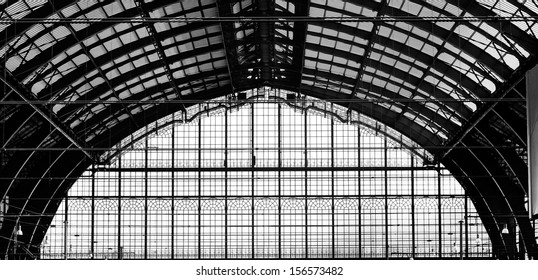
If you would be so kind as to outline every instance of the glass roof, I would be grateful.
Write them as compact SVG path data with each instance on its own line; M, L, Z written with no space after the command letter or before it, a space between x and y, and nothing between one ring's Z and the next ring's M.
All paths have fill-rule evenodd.
M454 0L441 1L397 0L356 1L324 0L300 1L218 1L208 0L186 1L116 1L112 0L56 1L7 1L0 13L0 56L7 70L37 99L50 101L52 112L88 143L116 125L128 122L134 123L145 112L163 101L200 100L217 97L266 86L289 90L322 99L337 100L368 100L377 101L369 105L359 104L354 109L398 130L405 130L411 121L423 128L414 132L427 135L423 145L442 143L461 127L483 103L481 99L495 96L502 86L536 51L538 28L536 21L538 7L530 1L524 5L511 0L461 2ZM184 111L189 104L176 107ZM159 101L154 104L136 101Z

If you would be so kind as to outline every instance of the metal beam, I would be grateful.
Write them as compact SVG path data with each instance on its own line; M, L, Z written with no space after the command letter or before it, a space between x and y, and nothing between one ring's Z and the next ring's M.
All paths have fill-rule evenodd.
M271 84L273 77L272 70L274 50L274 21L261 21L257 23L257 32L256 36L257 42L257 48L260 61L261 69L260 77L262 84L267 85ZM264 0L259 0L257 3L257 8L256 12L262 17L272 16L274 13L274 4L272 1Z
M221 32L224 47L225 51L226 64L228 72L230 78L230 82L232 89L232 93L234 93L236 89L236 85L237 81L234 81L233 73L232 68L234 69L238 65L237 56L237 49L232 46L236 45L236 39L234 35L234 26L232 22L220 22ZM220 17L225 16L229 16L233 13L231 13L229 2L227 5L226 1L220 0L216 1L218 16ZM238 78L241 79L241 77Z
M167 61L167 57L161 42L157 37L158 33L153 24L146 20L151 18L151 17L148 11L144 7L144 0L135 0L138 10L151 40L157 52L159 59L171 86L178 99L182 99L181 94L177 86L173 77L173 74ZM182 110L186 115L186 108L182 103Z
M469 13L474 17L490 18L483 22L487 23L492 28L508 36L532 54L537 54L536 49L536 45L538 44L538 40L522 30L513 23L516 21L505 20L505 17L498 14L486 7L482 5L476 0L469 1L447 0L446 2L451 4ZM525 21L536 21L538 16L534 15L528 17ZM514 14L513 17L519 17L518 15Z
M31 92L22 84L16 80L9 70L0 65L0 72L4 75L0 75L0 80L3 82L17 94L22 99L49 123L68 140L74 145L90 159L94 162L98 162L98 157L85 149L89 146L84 140L78 138L74 132L57 117L55 113L44 105L37 105L31 102L32 101L36 100Z
M475 112L467 122L460 128L458 132L448 139L443 147L443 151L436 154L434 159L434 163L440 162L453 150L455 146L459 145L468 133L475 128L478 123L480 123L485 116L490 113L499 102L498 101L490 103L485 103L475 111ZM525 76L525 73L532 68L538 63L538 56L532 56L513 73L509 79L500 86L497 89L491 96L492 98L501 99L507 95L518 83L522 81Z
M115 67L118 68L131 62L150 55L155 54L158 50L148 50L137 55L130 54L132 58L118 63L117 58L133 50L140 49L151 44L151 38L144 37L137 40L111 50L105 55L93 58L98 65L103 66L110 62L115 61ZM74 69L56 81L53 87L50 85L45 86L37 95L45 98L55 96L65 88L71 86L73 81L80 79L82 76L92 72L95 68L92 62L88 61L78 65L78 68ZM161 38L171 38L175 34L179 34L201 28L208 27L209 23L200 22L198 23L191 23L165 31L159 34ZM118 38L128 33L135 32L136 28L134 27L117 32L103 40L96 41L95 43L87 45L87 48L92 49L99 45L106 44L107 41ZM68 43L63 44L63 40L54 45L54 49L49 52L51 57L64 52L72 44ZM93 33L101 31L103 29L93 26L88 28L88 33ZM45 76L51 73L46 69L36 77ZM185 42L182 41L169 45L169 47L176 46ZM71 57L75 57L82 53L81 49ZM90 79L99 74L97 73L86 78ZM67 91L63 96L69 95L72 91ZM30 69L36 69L35 63ZM44 58L40 61L45 61L48 59ZM211 38L212 33L207 34ZM77 86L71 89L76 90ZM200 37L193 37L197 39ZM27 63L33 63L33 61Z
M365 63L372 49L373 43L374 43L374 39L378 31L379 23L374 21L372 29L369 34L367 38L363 38L367 40L367 45L365 49L364 54L360 56L357 62L359 65L359 69L357 70L356 81L354 88L349 95L354 96L361 84L362 78L364 71L365 67ZM380 17L382 15L383 11L387 4L387 0L382 0L378 5L376 17Z
M445 50L447 43L454 33L459 26L459 25L454 24L451 28L448 34L444 39L440 45L439 49L433 57L431 65L430 63L427 67L423 72L422 76L411 93L412 94L410 98L413 99L418 93L421 86L426 80L427 77L431 75L432 72L431 69L439 59L439 56L445 52L439 50ZM409 104L408 102L400 114L400 117L403 117L406 112L408 112ZM461 120L460 116L456 115L459 109L455 109L453 114ZM466 108L461 104L453 104L462 108ZM461 12L460 16L463 16L465 12ZM434 88L432 92L436 92L437 88ZM439 106L442 105L438 102Z
M378 36L376 38L376 43L382 46L389 48L398 53L405 54L416 59L420 62L426 65L432 65L433 69L447 77L457 82L463 87L473 91L473 96L484 97L489 97L490 93L481 85L469 77L461 75L459 71L453 68L453 66L444 61L439 60L434 64L434 57L431 55L416 49L402 42L397 41L387 36ZM370 33L360 29L334 22L322 22L324 23L314 22L310 24L322 27L327 28L361 38L368 38ZM424 29L428 26L436 25L430 22L420 22L415 26L418 28ZM431 33L442 38L448 38L447 31L445 32ZM489 61L481 60L483 63L490 64ZM406 64L407 62L401 58L397 58ZM432 43L424 40L425 43L431 44ZM394 30L398 30L394 27L390 28ZM481 56L485 56L484 51ZM384 55L389 52L383 52ZM414 37L411 33L409 36ZM451 84L451 82L446 83Z
M295 80L291 82L296 82L300 94L301 92L301 87L305 56L306 45L306 41L308 28L308 24L305 22L294 22L293 33L293 57L292 62L293 68L297 70L297 72L293 72L292 76ZM309 0L307 1L295 1L295 16L309 16L310 2Z
M250 171L254 172L267 171L275 171L273 172L281 171L285 172L294 171L385 171L383 170L392 171L425 170L436 170L436 168L431 166L415 167L369 167L365 166L357 167L332 167L328 166L324 167L318 167L308 165L310 166L284 167L223 167L188 167L162 168L158 167L138 168L132 168L126 167L122 168L110 167L97 167L87 170L94 172L146 172L144 171L153 172L194 172L198 171L203 172L223 172L227 171L234 172L245 172Z
M506 78L512 71L507 65L500 63L498 59L487 52L473 44L468 38L455 34L458 36L449 36L450 31L436 24L437 21L429 17L420 17L399 9L385 9L384 17L378 17L382 19L393 18L414 18L417 20L409 21L400 20L397 22L404 22L410 26L417 28L438 38L448 38L448 45L456 46L472 57L481 62L501 77ZM415 38L438 49L442 48L433 40L429 40L419 34L413 33L407 29L390 22L382 21L378 21L379 24L393 31L398 31ZM373 1L362 1L354 0L354 4L370 9L375 10L378 4ZM347 11L339 11L347 16L354 16L354 14ZM468 63L473 69L479 69L478 65L473 65L473 60ZM442 50L449 54L452 52L448 47ZM464 21L455 25L459 26L462 24L469 24L469 21ZM451 56L460 57L459 52ZM391 38L384 36L377 36L380 38ZM453 16L457 18L466 18L468 17ZM487 72L483 76L491 76ZM334 11L338 11L338 9L333 8ZM328 22L332 24L337 23L335 22ZM319 22L315 24L325 24ZM445 15L443 18L450 17ZM362 31L364 34L369 32ZM362 37L367 39L367 36ZM409 55L409 53L405 52L404 53Z
M190 22L240 22L297 22L301 21L306 22L419 22L425 20L436 22L484 22L495 23L504 22L508 23L533 21L538 19L536 15L525 16L517 15L510 16L488 15L481 15L461 17L457 16L430 16L418 17L414 15L397 15L389 17L357 16L319 16L315 17L307 16L283 16L279 15L273 16L257 16L213 17L172 17L168 16L150 19L150 22L181 23ZM74 18L35 18L29 17L17 19L13 18L0 18L0 24L31 24L40 23L44 24L67 23L83 24L100 23L125 23L138 24L143 22L141 18L125 17L118 16L106 18L98 17ZM153 1L152 3L161 1Z
M112 93L117 100L121 100L115 89L111 84L109 79L103 71L97 64L93 56L89 50L83 42L79 39L77 35L77 31L69 24L65 24L65 26L70 32L73 36L75 40L77 40L81 48L85 54L98 71L100 75L103 79L110 89ZM137 123L132 114L125 104L122 104L123 109L132 120L135 125L140 129L140 125ZM59 18L65 18L62 13L56 13ZM54 7L53 1L49 0L50 5Z

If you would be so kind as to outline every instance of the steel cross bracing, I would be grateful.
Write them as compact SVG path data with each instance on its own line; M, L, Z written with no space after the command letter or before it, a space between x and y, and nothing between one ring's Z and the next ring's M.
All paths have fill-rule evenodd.
M466 135L474 129L478 123L494 109L498 102L494 102L492 103L485 103L477 109L465 124L460 128L458 132L452 135L446 142L444 146L448 147L435 156L435 162L441 162L452 150L455 146L459 145ZM527 71L535 66L538 62L538 56L534 55L525 62L517 71L492 94L492 98L503 98L522 80L523 80Z
M30 102L36 99L32 93L22 84L16 80L9 70L5 69L4 66L0 65L0 79L6 85L38 113L42 117L49 123L61 134L90 159L95 162L99 162L97 156L92 152L85 149L90 146L81 139L67 126L45 105L37 105Z

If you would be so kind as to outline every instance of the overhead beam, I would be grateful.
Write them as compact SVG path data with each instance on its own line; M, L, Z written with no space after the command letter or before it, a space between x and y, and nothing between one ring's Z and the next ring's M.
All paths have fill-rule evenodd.
M504 17L494 12L489 8L485 7L475 0L464 1L456 0L447 0L447 2L469 13L475 17L480 17L490 19L483 21L486 23L492 28L509 37L520 45L532 54L537 54L536 49L536 45L538 44L538 40L522 30L514 24L515 21L508 20ZM529 16L526 20L536 20L537 16ZM521 20L526 21L524 16ZM518 17L516 13L513 17Z
M272 71L274 48L274 21L261 21L257 23L257 32L256 36L258 53L260 61L261 69L259 77L264 85L271 85L273 76ZM264 0L259 0L257 3L257 12L260 17L274 16L274 4L272 1Z
M303 71L304 67L306 45L306 41L308 28L308 22L296 21L298 22L294 22L293 31L293 57L292 62L293 68L297 70L297 72L294 72L291 76L295 79L291 82L296 82L300 94L301 88ZM310 1L305 1L302 0L294 2L295 6L295 16L303 16L308 17L310 8Z
M167 61L168 60L166 54L159 38L157 38L158 34L153 23L148 22L147 19L150 19L151 17L148 11L144 7L144 0L135 0L137 7L150 38L154 46L157 51L157 55L159 56L159 60L164 70L168 80L172 88L178 99L182 99L181 93L178 89L173 77L173 74ZM186 108L182 103L182 110L186 115Z
M37 100L29 90L22 84L16 80L9 70L0 65L0 72L4 75L0 75L0 80L3 82L17 94L24 102L30 106L49 123L68 140L74 145L90 159L94 162L99 162L98 157L84 149L89 146L86 142L78 138L74 132L58 118L54 112L44 105L37 104L32 102Z
M145 168L127 168L123 167L119 168L113 167L96 167L87 170L94 172L141 172L145 171L152 172L193 172L197 171L206 172L218 172L231 171L235 172L254 171L269 171L273 172L282 171L353 171L383 171L387 170L392 171L423 170L436 170L436 166L410 167L313 167L311 166L305 167L234 167L221 167L187 167L183 168L179 167L171 168L160 168L162 167L153 168L149 167Z
M450 38L455 32L458 25L454 24L451 28L448 34L448 37L445 37L440 46L438 50L434 56L431 64L427 65L427 68L423 72L422 76L418 82L417 82L415 87L413 91L411 91L412 96L409 98L414 98L417 94L421 86L425 81L427 77L431 76L431 69L438 60L440 55L443 54L445 49L446 49L446 45ZM406 113L409 106L407 103L405 107L400 114L400 118ZM453 113L460 121L463 118L456 114L458 111L456 108ZM463 10L459 16L464 16L465 12ZM441 107L441 102L437 102L438 106ZM457 105L464 108L461 103ZM433 91L437 90L437 88L434 88Z
M359 64L359 68L357 71L356 82L352 91L350 94L351 96L355 96L355 94L358 90L362 83L362 78L364 71L365 67L365 63L372 49L374 43L374 39L378 31L379 23L377 22L373 22L373 26L367 38L365 38L367 41L367 45L363 54L357 62ZM376 17L379 18L383 14L383 10L387 4L387 0L382 0L378 5Z
M435 155L434 162L439 163L453 150L455 146L459 145L468 133L475 128L478 123L500 102L498 100L490 103L484 103L476 110L468 121L464 124L461 127L453 136L448 139L442 149L443 152L440 152ZM531 56L528 60L521 65L511 76L507 81L500 85L497 89L491 96L491 98L498 99L502 99L520 82L524 79L526 72L538 64L538 56Z
M236 91L238 81L234 77L234 71L231 69L235 69L238 64L237 57L237 51L235 47L236 43L236 39L234 33L234 26L233 22L225 22L223 21L219 23L221 28L221 33L223 41L225 52L226 64L228 72L230 79L230 83L232 88L232 92ZM230 6L229 1L217 0L216 2L218 15L219 17L230 16L232 15L231 7Z
M65 24L65 26L70 32L74 38L79 44L84 53L95 67L100 75L103 79L110 89L112 93L117 100L121 100L114 87L110 84L110 80L100 67L96 63L95 59L86 46L77 36L77 31L69 24ZM129 109L124 105L122 105L123 109L127 114L134 122L133 122L137 127L141 126L135 121L133 116ZM59 18L65 19L62 13L56 13ZM54 8L54 4L52 0L49 0L50 5ZM56 11L53 9L54 13Z

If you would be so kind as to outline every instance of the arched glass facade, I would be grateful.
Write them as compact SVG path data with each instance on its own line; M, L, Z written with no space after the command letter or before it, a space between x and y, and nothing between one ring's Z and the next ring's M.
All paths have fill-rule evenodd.
M152 259L349 258L379 259L408 258L487 258L492 256L490 240L471 202L458 182L443 166L428 164L428 154L392 130L368 118L329 102L267 91L250 94L230 107L218 100L190 108L190 122L183 122L184 116L172 115L144 128L119 144L107 154L108 165L94 165L77 180L62 203L41 246L42 258Z

